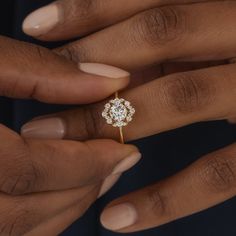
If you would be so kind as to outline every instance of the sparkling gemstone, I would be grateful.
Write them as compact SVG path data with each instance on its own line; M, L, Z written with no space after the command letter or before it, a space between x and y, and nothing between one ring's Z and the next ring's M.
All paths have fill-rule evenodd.
M125 106L129 108L130 106L130 102L129 101L125 101Z
M109 119L108 117L107 122L108 124L112 124L112 119Z
M112 119L114 119L116 121L121 121L125 120L126 117L128 112L126 107L121 103L114 103L116 104L112 105L109 113Z
M107 113L105 110L102 114L102 117L106 118L108 114Z
M105 106L106 109L109 109L111 106L108 102Z
M128 122L131 122L132 121L132 117L130 116L128 116L127 119Z
M135 109L133 108L132 109L131 107L130 112L132 115L135 113Z

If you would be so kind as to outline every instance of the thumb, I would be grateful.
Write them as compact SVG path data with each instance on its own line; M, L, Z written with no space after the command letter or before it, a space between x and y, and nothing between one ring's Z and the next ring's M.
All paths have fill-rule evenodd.
M76 104L77 103L89 103L104 99L104 98L125 87L129 81L129 73L121 69L115 67L102 64L92 63L82 63L78 65L73 62L68 60L45 48L0 36L0 46L1 50L0 59L0 96L4 96L16 98L33 98L40 101L50 103Z

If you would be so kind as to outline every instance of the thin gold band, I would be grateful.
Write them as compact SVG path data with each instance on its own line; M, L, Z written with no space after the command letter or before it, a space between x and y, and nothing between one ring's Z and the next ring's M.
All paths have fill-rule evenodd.
M124 140L123 129L122 127L119 127L120 135L120 141L123 145L124 144Z
M119 127L120 139L120 143L124 144L124 139L123 128L121 127ZM118 93L117 91L115 94L115 98L119 98Z

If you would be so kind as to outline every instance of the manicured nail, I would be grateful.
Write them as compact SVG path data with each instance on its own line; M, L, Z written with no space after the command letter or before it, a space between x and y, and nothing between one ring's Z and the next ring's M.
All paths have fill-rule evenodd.
M48 139L61 139L64 137L65 133L65 125L62 119L58 118L48 118L44 119L40 119L34 120L24 125L21 130L21 135L26 138Z
M114 175L122 173L126 171L131 168L139 162L141 158L141 153L137 152L138 153L133 153L129 156L127 157L119 163L118 164L114 169L112 173Z
M23 23L23 31L27 34L31 36L37 37L45 34L52 30L59 22L59 9L57 4L51 4L37 10L33 12L29 15L26 18Z
M98 197L99 198L101 197L109 191L118 181L121 176L121 174L116 174L118 175L111 175L106 178L103 183L100 190Z
M115 231L123 229L127 227L131 226L137 222L138 216L137 212L135 208L132 204L128 203L123 203L125 204L121 204L105 209L101 216L101 222L104 227L110 230Z
M108 65L96 63L80 63L79 65L79 69L84 72L87 73L102 76L110 78L120 78L129 77L130 74L126 71L116 67Z

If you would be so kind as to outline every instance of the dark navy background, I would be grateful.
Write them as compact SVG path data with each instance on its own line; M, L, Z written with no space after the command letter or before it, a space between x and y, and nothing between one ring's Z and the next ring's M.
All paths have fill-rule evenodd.
M236 128L225 122L212 122L210 123L204 123L191 126L141 140L135 143L141 150L143 154L143 158L142 162L128 173L126 173L112 191L100 200L88 211L84 217L76 222L61 235L65 236L117 236L123 234L112 233L105 230L101 227L98 220L100 211L110 200L129 192L138 189L175 173L191 163L202 155L232 143L236 140ZM211 209L171 223L158 228L128 235L139 236L236 236L236 197L222 204ZM49 2L44 0L9 0L5 1L0 1L0 34L31 42L40 43L24 35L21 30L21 24L24 17L34 9ZM68 107L47 105L32 101L14 101L4 98L0 98L0 121L10 127L18 131L23 123L35 116L60 110L70 108ZM56 46L56 44L48 44L44 46L51 47ZM155 121L158 122L158 116Z

